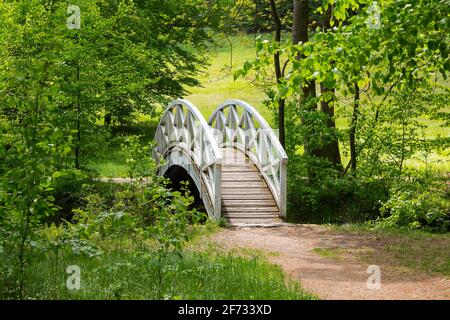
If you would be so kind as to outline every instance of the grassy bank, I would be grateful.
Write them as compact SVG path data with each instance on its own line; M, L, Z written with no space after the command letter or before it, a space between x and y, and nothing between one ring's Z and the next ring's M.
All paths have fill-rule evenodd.
M67 250L47 251L33 258L32 262L28 267L25 282L25 299L303 299L314 298L302 290L297 282L286 281L281 268L268 263L260 254L238 254L226 253L213 246L207 246L200 250L187 249L180 254L167 254L160 260L156 252L136 250L127 242L123 242L121 248L115 240L113 247L111 243L99 243L100 254L90 256L86 254L76 254ZM66 285L70 275L65 269L74 265L80 267L80 289L69 290ZM7 292L0 293L0 299L11 298ZM8 288L8 284L1 284L2 289Z

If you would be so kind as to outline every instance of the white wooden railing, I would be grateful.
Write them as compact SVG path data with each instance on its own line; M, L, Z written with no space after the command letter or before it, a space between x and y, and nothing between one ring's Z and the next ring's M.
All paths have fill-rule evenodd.
M220 147L234 147L244 152L258 168L272 193L280 210L282 216L286 216L287 163L288 159L286 154L274 132L262 116L249 104L240 100L228 100L214 111L209 119L208 123L213 130L215 139Z
M171 166L177 165L183 167L193 179L199 191L209 215L219 219L221 212L221 172L222 154L209 126L197 108L192 104L185 100L180 99L174 101L168 105L163 114L156 131L155 136L156 145L154 151L154 156L160 165L159 168L159 174L163 175Z

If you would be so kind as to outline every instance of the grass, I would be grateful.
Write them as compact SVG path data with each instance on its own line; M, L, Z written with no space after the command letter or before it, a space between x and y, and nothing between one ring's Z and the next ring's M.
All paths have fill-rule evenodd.
M314 297L302 290L298 282L286 281L283 273L280 267L270 264L259 255L248 255L225 253L213 246L199 251L184 251L181 257L171 253L159 263L156 253L149 252L145 254L131 250L111 248L107 245L100 257L88 257L84 255L77 255L67 251L60 251L57 260L55 254L48 252L39 257L29 266L26 281L26 299L33 299L284 299L313 299ZM80 266L80 289L71 291L65 286L69 275L65 269L70 265ZM0 298L9 298L2 295L0 289Z
M108 178L119 177L126 177L127 173L126 156L120 145L123 140L120 136L133 135L140 135L143 144L150 144L153 139L158 123L158 119L148 119L148 117L142 116L139 122L131 125L118 127L114 128L113 135L115 138L113 142L109 145L106 152L100 153L93 151L85 166L96 173L98 177L104 177Z
M221 40L220 46L213 50L211 63L205 74L200 77L202 87L187 88L191 93L185 98L197 106L207 120L218 105L230 99L240 99L245 101L254 106L271 125L272 119L271 112L262 106L262 102L266 97L264 93L261 89L250 83L248 78L240 77L234 81L232 72L242 67L246 60L252 60L256 57L255 40L254 36L246 35L229 37L233 47L233 51L226 40ZM231 69L231 51L233 59Z
M330 258L336 260L341 260L342 258L343 249L342 248L334 247L325 248L327 247L323 248L317 248L313 249L313 251L321 256L328 258Z
M368 264L383 265L387 265L393 267L401 267L430 274L439 274L450 278L450 234L434 234L420 231L394 230L372 230L363 225L353 224L349 225L333 226L332 229L337 232L346 234L362 241L363 250L357 250L339 247L327 248L321 248L317 253L332 257L336 256L341 257L350 252Z
M89 159L87 163L87 167L97 173L99 177L126 177L127 175L128 166L125 164L126 157L124 153L119 146L114 146L108 150L108 154L102 157L100 156Z

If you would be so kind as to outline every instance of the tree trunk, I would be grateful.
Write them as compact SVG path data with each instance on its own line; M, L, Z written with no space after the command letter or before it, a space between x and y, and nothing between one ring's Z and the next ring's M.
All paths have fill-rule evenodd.
M339 142L337 136L333 135L331 139L321 147L316 150L316 155L325 158L337 168L341 171L343 170L339 149ZM334 118L334 104L326 101L321 101L320 110L327 115L327 119L326 126L332 131L336 130L336 126ZM323 25L324 30L329 30L331 27L331 23L333 6L330 5L327 10ZM329 92L333 95L335 94L335 88L327 88L321 85L321 94Z
M278 114L279 136L279 140L284 149L285 146L285 99L278 99ZM276 7L275 0L270 0L271 11L274 22L275 30L275 41L280 43L281 39L281 22ZM280 62L280 56L278 51L274 55L274 61L275 71L277 83L281 83L282 73Z
M296 44L301 41L303 42L307 42L309 38L308 35L308 25L309 19L308 0L294 0L293 3L293 43Z
M326 144L316 150L315 151L315 155L325 158L337 168L342 172L342 167L340 154L339 149L339 142L337 136L333 136ZM334 106L332 103L321 101L320 110L327 115L327 119L326 126L331 130L335 130L336 126L334 116ZM321 85L321 93L330 92L334 93L335 89L330 89L325 87Z
M110 126L112 121L112 114L109 112L107 112L104 117L104 125L106 126Z
M359 108L359 100L360 98L359 93L360 95L359 87L357 83L355 83L355 95L353 111L352 119L350 129L349 141L350 147L350 165L351 171L354 175L355 174L357 166L356 151L356 128L358 116Z
M297 44L300 42L304 43L309 41L308 33L309 17L308 0L293 0L293 28L292 30L293 44ZM311 81L302 85L302 94L301 99L299 103L302 108L305 108L301 111L313 111L317 110L317 105L313 102L311 102L311 98L315 98L316 94L315 85L315 81ZM309 137L305 134L304 141L304 149L305 155L312 155L313 151L310 146ZM308 125L307 121L303 115L301 119L303 125ZM299 60L303 58L299 55L297 58Z

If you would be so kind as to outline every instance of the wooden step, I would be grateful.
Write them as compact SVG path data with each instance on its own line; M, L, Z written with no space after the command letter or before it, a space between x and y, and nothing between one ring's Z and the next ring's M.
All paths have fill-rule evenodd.
M224 199L245 200L268 200L273 199L273 197L271 193L265 188L255 188L244 190L246 191L230 188L228 189L222 189L222 198Z
M222 183L227 182L253 182L262 181L262 178L259 176L251 176L243 175L239 177L235 176L222 176Z
M228 213L235 212L256 212L254 213L261 212L276 212L278 213L279 211L277 206L272 206L268 207L222 207L222 212Z
M279 215L277 214L259 214L255 213L243 214L237 215L239 214L228 214L222 213L222 217L223 217L226 219L234 218L235 219L246 219L257 218L262 219L279 218Z
M245 185L234 183L228 182L222 184L222 194L233 194L240 193L245 194L249 193L258 194L262 193L265 194L271 194L270 190L268 188L265 183L261 182L244 182L247 184Z
M255 201L254 199L248 200L250 199L242 200L243 199L235 200L226 200L222 199L222 206L227 207L255 207L259 207L276 206L276 205L273 199L265 200L260 200L256 199Z
M247 164L240 162L222 162L222 171L230 171L235 170L240 168L253 171L253 170L258 171L258 170L254 164Z
M222 200L240 200L244 201L249 200L263 200L261 201L268 200L273 200L273 196L268 192L264 193L256 192L248 194L250 193L223 194L222 192Z
M222 181L222 187L225 188L239 188L244 191L247 189L255 187L262 187L267 188L267 186L263 180L259 180L261 181L247 181L244 183L242 183L234 181Z
M279 209L263 177L257 168L242 152L235 149L223 148L224 159L222 166L222 190L221 194L222 198L222 216L232 224L270 224L282 222L279 216Z
M229 173L238 172L243 172L241 171L248 172L250 169L251 171L252 172L258 172L258 171L255 166L237 165L232 166L230 165L226 165L222 164L222 172L224 173L231 172Z
M222 177L238 177L243 175L246 176L251 176L262 177L262 175L257 171L243 171L239 172L222 172Z
M279 218L244 218L246 219L238 218L228 218L226 219L230 225L247 225L245 224L252 225L263 225L267 224L268 225L273 224L277 224L282 222L283 221Z

